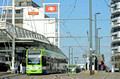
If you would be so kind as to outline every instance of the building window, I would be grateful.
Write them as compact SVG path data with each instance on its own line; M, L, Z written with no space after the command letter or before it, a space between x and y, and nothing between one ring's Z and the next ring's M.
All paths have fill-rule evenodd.
M27 6L31 6L31 2L27 2Z
M23 13L23 10L20 10L20 13Z
M118 53L118 49L113 49L114 54Z
M117 39L117 35L115 35L114 34L113 39Z
M24 13L23 12L23 10L16 10L16 14Z
M114 22L113 20L113 24L116 25L118 24L116 19Z
M113 8L113 12L115 10L118 10L117 6L114 6Z
M9 10L9 13L12 14L12 10Z
M16 14L19 14L20 12L20 10L16 10Z

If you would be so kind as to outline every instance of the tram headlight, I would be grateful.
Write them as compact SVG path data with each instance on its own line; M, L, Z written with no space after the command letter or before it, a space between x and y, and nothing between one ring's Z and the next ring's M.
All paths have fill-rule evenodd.
M30 67L27 67L27 70L30 70Z
M38 67L39 70L41 70L41 67Z

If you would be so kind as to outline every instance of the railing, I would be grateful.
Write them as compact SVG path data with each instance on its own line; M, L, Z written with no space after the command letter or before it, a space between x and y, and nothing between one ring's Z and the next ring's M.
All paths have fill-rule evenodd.
M31 31L23 28L15 25L15 39L30 39L39 41L47 43L50 43L46 37L42 35ZM6 30L7 34L8 32L10 36L11 35L12 37L13 30L14 28L12 24L10 23L6 23L5 21L1 21L0 24L0 29L2 30Z

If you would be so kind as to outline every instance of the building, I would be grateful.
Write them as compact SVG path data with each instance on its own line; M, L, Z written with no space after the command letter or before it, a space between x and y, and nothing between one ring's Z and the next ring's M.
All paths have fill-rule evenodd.
M25 59L26 50L30 48L37 48L51 50L59 53L61 52L64 56L65 54L57 47L57 43L58 41L56 37L57 37L57 23L56 18L51 18L45 14L44 13L44 9L35 3L31 0L15 0L15 26L12 25L12 10L11 6L7 6L7 8L3 6L2 11L3 12L0 16L1 17L0 24L0 54L1 52L0 56L4 56L2 54L8 53L7 57L5 54L4 57L0 60L4 60L5 57L8 58L10 62L10 66L12 62L12 67L14 70L14 61L13 57L14 58L16 59L14 60L19 62L24 59ZM15 56L11 55L14 54L15 54ZM15 39L15 40L13 39L14 37ZM12 44L15 43L15 45ZM15 33L14 31L15 28ZM2 61L5 62L7 61ZM49 38L49 42L48 40ZM13 49L14 47L14 51Z
M41 34L48 38L51 44L56 45L57 45L58 41L56 37L57 37L57 23L56 18L51 18L45 14L44 13L44 9L45 8L41 7L35 3L31 0L16 0L15 3L15 25L17 25L29 30L34 32L37 33ZM12 9L8 8L10 9L3 8L3 15L1 15L3 20L7 20L5 21L12 23ZM11 5L12 7L12 3L11 1Z
M111 15L110 16L111 30L111 36L112 40L111 41L111 49L112 53L111 60L112 67L114 67L114 63L115 64L115 68L120 68L120 0L111 0L110 5ZM115 62L114 61L115 58Z

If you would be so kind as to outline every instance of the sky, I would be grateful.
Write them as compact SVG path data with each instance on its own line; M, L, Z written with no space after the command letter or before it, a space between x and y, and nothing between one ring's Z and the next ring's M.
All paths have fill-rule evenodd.
M77 63L80 64L84 63L83 54L88 50L87 45L87 30L89 34L89 20L85 20L89 18L89 0L41 0L43 4L44 3L60 3L60 18L63 19L80 19L78 20L60 20L60 29L61 37L71 36L78 37L80 38L60 38L61 40L61 49L68 57L69 55L69 46L73 46L73 49L74 57L78 57L78 59ZM92 32L93 38L93 50L95 50L95 42L94 44L95 38L94 40L95 33L94 26L95 28L94 21L95 16L94 18L95 13L101 12L100 13L102 14L97 15L97 28L102 28L99 31L99 37L103 37L103 39L101 39L101 54L102 52L105 56L105 64L109 67L111 67L110 60L111 55L111 51L110 44L111 46L110 29L111 28L110 21L110 10L108 6L110 2L110 0L92 0L92 20L93 18L92 24L93 34ZM35 2L39 5L40 4L40 0L32 0ZM3 0L0 0L0 4L1 6L1 1ZM52 16L50 17L55 17L53 16ZM75 61L74 59L73 61Z
M61 37L67 36L82 37L80 38L61 38L61 49L68 57L69 55L69 47L67 46L73 46L73 49L74 57L79 57L77 63L84 63L84 61L83 57L82 57L86 50L88 50L87 45L87 30L89 33L89 20L84 20L89 18L89 0L44 0L44 3L60 3L60 18L63 19L80 19L78 20L60 20L60 27ZM95 33L94 26L95 28L94 22L95 24L94 20L95 16L94 18L95 13L101 12L100 13L102 14L97 15L97 28L101 28L98 33L99 37L103 37L103 39L101 39L101 54L102 52L105 56L105 64L109 67L111 67L110 60L111 55L111 51L110 44L111 44L110 31L111 26L110 23L110 10L108 6L110 1L111 0L92 0L92 17L93 21L92 23L93 33L92 34L93 38L93 50L95 50L95 42L94 44L95 38L94 40ZM38 0L34 0L34 1L39 3L39 1ZM82 47L77 47L80 46ZM75 61L74 59L73 61ZM72 52L72 49L71 50Z

